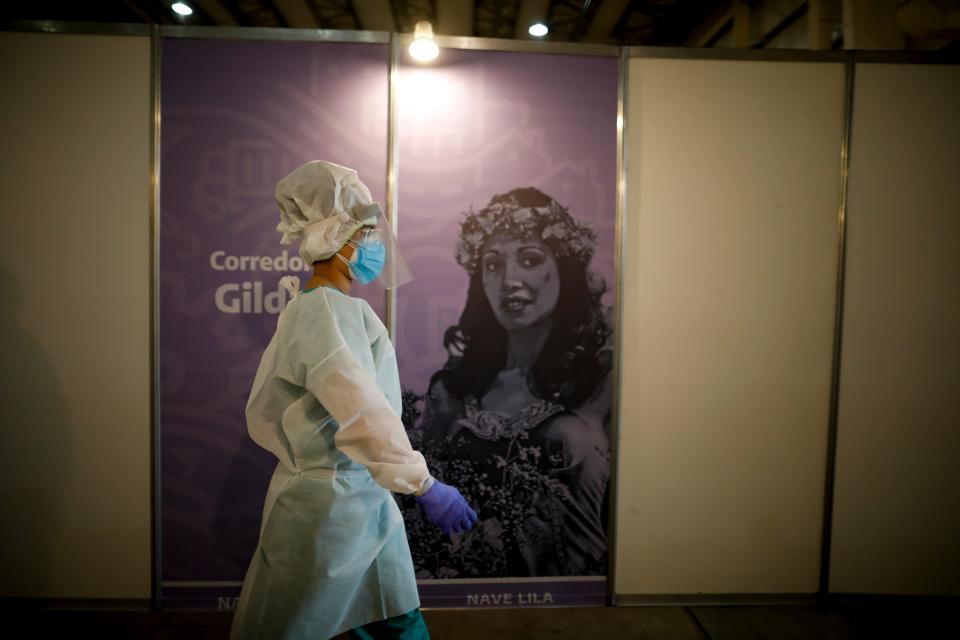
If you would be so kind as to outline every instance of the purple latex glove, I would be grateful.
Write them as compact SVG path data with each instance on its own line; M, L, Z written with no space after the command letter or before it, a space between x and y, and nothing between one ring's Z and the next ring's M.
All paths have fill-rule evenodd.
M459 533L470 529L478 520L477 514L469 505L457 489L451 486L435 480L432 486L422 495L414 497L424 510L429 520L443 531L448 536L454 533Z

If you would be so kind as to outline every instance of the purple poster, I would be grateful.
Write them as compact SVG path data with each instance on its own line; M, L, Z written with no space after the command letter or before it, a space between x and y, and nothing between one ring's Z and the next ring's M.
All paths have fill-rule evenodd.
M279 179L307 160L327 159L356 169L378 202L385 202L389 51L386 45L167 39L162 46L159 318L160 322L161 556L162 601L165 607L233 607L257 540L265 492L277 460L248 437L243 413L253 376L287 296L277 282L288 273L309 277L294 245L282 246L275 228L280 216L272 194ZM364 295L379 314L385 309L385 293L370 286Z
M473 607L603 605L606 598L612 312L615 278L617 59L443 49L437 62L423 67L404 59L399 72L399 239L417 279L398 290L398 332L396 339L408 432L438 478L458 487L480 514L475 529L446 541L436 534L410 500L401 499L424 606Z

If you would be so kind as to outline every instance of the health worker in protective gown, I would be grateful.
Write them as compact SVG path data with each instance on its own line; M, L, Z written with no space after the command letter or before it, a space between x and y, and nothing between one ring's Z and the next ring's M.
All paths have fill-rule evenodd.
M415 495L427 518L448 535L469 529L478 518L457 489L432 479L422 454L413 450L400 419L401 393L394 349L385 328L365 300L349 296L351 285L379 280L386 288L401 285L411 277L381 210L353 169L317 160L301 166L277 184L276 197L282 216L277 228L284 244L300 239L300 254L315 272L301 292L297 278L288 275L281 282L294 296L280 315L275 333L264 353L246 407L247 428L253 440L279 458L266 495L259 542L246 575L231 632L231 639L325 639L347 631L352 638L429 638L420 610L416 582L403 520L391 492Z

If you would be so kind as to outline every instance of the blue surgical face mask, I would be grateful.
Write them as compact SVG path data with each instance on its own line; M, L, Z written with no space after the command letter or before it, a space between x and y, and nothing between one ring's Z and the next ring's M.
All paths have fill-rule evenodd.
M385 247L380 240L365 242L358 244L351 241L347 243L354 248L354 254L349 261L340 254L336 255L347 264L353 277L362 284L367 284L376 279L383 269L386 256Z

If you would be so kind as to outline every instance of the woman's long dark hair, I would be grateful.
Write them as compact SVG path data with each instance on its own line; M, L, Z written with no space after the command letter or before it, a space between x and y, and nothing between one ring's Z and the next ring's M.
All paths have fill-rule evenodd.
M604 316L601 299L606 290L605 283L590 272L587 265L573 256L555 256L560 284L557 304L552 314L553 324L550 334L528 375L527 381L532 393L539 398L556 402L570 408L578 406L588 399L598 384L610 371L609 359L599 357L611 331ZM498 323L483 289L481 268L471 275L465 307L458 322L444 333L444 345L451 354L443 369L435 374L430 383L440 380L450 393L460 398L470 395L480 398L506 364L507 352L507 331Z

